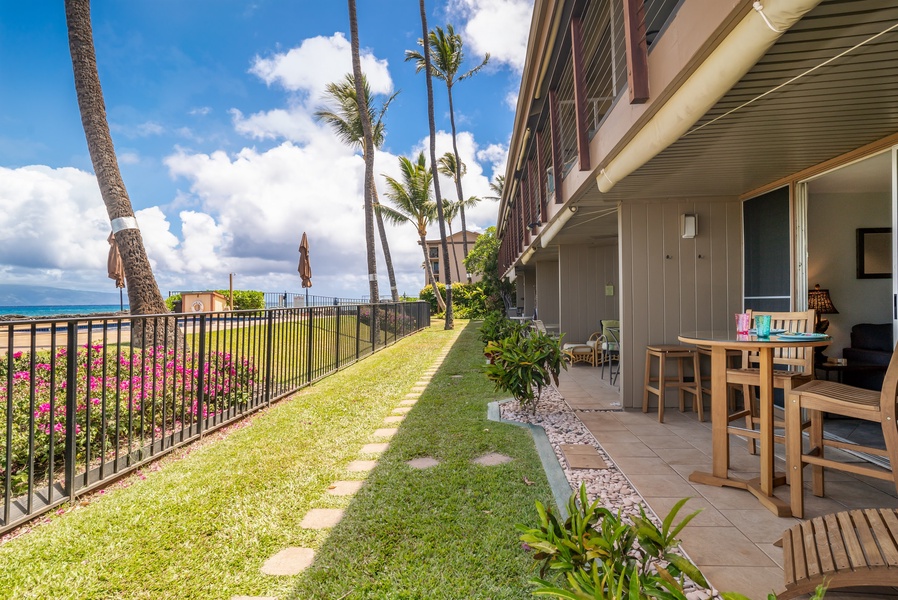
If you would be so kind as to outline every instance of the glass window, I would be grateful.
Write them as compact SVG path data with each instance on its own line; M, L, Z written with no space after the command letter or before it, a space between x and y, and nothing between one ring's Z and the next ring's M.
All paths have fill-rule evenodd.
M791 306L790 217L789 188L785 187L743 202L744 249L744 282L745 308L763 311L789 311Z
M438 258L439 254L439 248L435 247L431 247L430 249L429 247L429 257L432 258Z

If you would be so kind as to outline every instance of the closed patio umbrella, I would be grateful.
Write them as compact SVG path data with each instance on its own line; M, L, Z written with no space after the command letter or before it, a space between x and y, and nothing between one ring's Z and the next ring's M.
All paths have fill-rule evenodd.
M126 284L122 258L113 233L110 233L107 241L110 245L107 261L107 265L108 277L114 280L117 288L120 290L120 310L123 310L123 296L122 289Z
M304 231L299 248L300 259L299 257L298 271L302 280L302 287L306 289L306 305L308 305L308 288L312 287L312 274L309 256L309 246L306 233Z

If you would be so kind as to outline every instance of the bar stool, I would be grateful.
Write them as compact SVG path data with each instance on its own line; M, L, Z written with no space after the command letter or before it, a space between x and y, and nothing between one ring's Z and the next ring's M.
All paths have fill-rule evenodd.
M649 409L649 393L658 396L658 414L659 422L663 422L664 410L664 396L667 388L676 388L678 392L680 413L685 411L685 394L690 393L694 396L693 409L698 412L700 421L704 421L703 408L703 400L701 392L701 377L699 365L699 356L694 347L679 345L667 345L660 344L646 346L646 361L643 406L643 412L647 413ZM667 360L676 360L677 366L677 377L667 377L666 372ZM693 372L692 381L687 381L684 372L684 362L691 362ZM658 358L658 377L652 375L652 358Z

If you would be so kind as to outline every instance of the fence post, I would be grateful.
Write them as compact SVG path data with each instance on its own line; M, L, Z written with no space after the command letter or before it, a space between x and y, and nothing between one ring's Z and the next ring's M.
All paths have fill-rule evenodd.
M310 385L312 381L313 361L313 312L311 308L306 308L308 321L307 344L307 381Z
M77 323L73 321L67 324L66 397L65 461L65 490L71 502L75 500L76 487L75 483L76 471L76 420L77 398Z
M272 353L273 351L273 311L265 309L266 319L266 356L265 365L264 390L266 404L270 406L272 397L271 390Z
M340 349L341 325L341 306L337 305L335 301L336 324L335 329L336 333L335 348L335 371L339 370L341 361Z
M199 325L199 342L197 372L196 403L197 435L201 435L203 430L204 420L203 408L205 392L205 387L206 379L205 375L206 359L206 315L202 312L199 316L200 320Z
M360 315L361 317L360 305L356 304L356 330L355 337L356 345L355 356L355 360L358 361L360 356Z

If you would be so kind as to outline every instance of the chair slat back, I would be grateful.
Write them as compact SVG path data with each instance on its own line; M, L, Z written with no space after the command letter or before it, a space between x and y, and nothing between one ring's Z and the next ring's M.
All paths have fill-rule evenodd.
M891 358L884 379L880 399L880 407L884 423L887 418L891 418L890 422L898 426L896 422L896 417L898 398L898 345L896 345Z
M815 320L815 312L812 308L806 311L786 312L775 312L755 311L751 312L752 327L756 327L755 318L759 315L771 315L771 329L783 329L790 332L801 333L813 333ZM791 371L799 371L805 373L813 373L813 367L814 347L778 347L773 349L774 364L781 368L785 367ZM743 365L756 366L759 362L758 351L745 351L743 355Z

